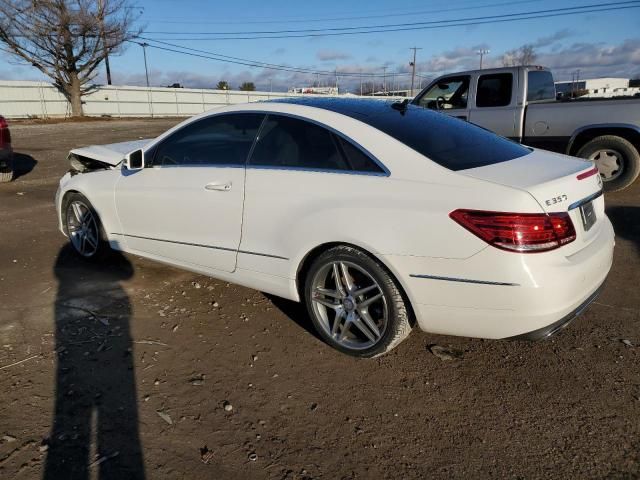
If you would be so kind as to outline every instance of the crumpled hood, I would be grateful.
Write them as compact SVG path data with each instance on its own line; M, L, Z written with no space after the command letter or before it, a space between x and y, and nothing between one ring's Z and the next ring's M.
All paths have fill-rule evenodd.
M120 163L128 153L146 146L152 139L137 140L103 145L96 145L78 148L70 151L70 154L85 157L114 166Z

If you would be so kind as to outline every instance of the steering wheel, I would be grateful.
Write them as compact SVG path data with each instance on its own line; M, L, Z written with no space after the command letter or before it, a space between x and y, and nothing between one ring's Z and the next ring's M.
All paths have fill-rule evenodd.
M438 96L435 101L436 109L436 110L440 110L442 109L441 102L442 104L446 103L446 99L442 96Z

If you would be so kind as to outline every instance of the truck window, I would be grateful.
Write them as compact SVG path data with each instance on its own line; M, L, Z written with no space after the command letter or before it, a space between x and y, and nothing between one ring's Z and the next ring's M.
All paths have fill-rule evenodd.
M542 70L534 71L528 71L527 80L528 84L527 97L528 102L534 101L551 100L555 100L556 96L556 91L554 81L551 72Z
M444 78L440 80L425 92L423 96L419 98L418 105L435 110L440 109L463 109L467 107L468 94L469 88L469 76L461 76L459 77L452 77Z
M476 98L476 106L480 108L487 107L497 107L506 106L511 103L513 78L512 73L500 73L496 74L489 74L480 76L478 82L478 88Z

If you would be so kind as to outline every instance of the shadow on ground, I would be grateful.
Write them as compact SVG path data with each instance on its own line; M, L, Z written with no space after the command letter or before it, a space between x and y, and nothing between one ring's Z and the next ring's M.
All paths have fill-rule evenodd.
M29 173L34 169L38 162L31 156L27 154L20 153L14 152L13 163L13 168L14 172L13 177L13 181Z
M129 325L132 313L129 299L120 282L133 276L133 267L125 257L115 252L107 261L93 264L78 257L68 245L59 252L54 268L58 284L55 308L55 334L57 362L54 418L49 438L44 479L85 479L97 477L101 479L141 479L145 476L142 452L139 437L136 386L132 356L132 342Z
M311 320L303 302L297 302L289 300L269 294L263 293L272 303L278 309L296 324L318 339L322 340L318 334Z
M634 206L611 206L606 209L606 212L613 224L616 235L624 239L634 242L638 254L640 255L640 207Z

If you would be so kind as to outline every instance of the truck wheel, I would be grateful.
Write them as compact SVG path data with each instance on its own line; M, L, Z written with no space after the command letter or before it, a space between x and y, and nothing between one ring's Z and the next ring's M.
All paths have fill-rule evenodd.
M577 156L594 161L599 171L604 184L604 191L617 191L625 189L633 183L640 173L640 155L637 149L628 141L620 137L612 135L603 135L595 138L587 143L577 151Z

